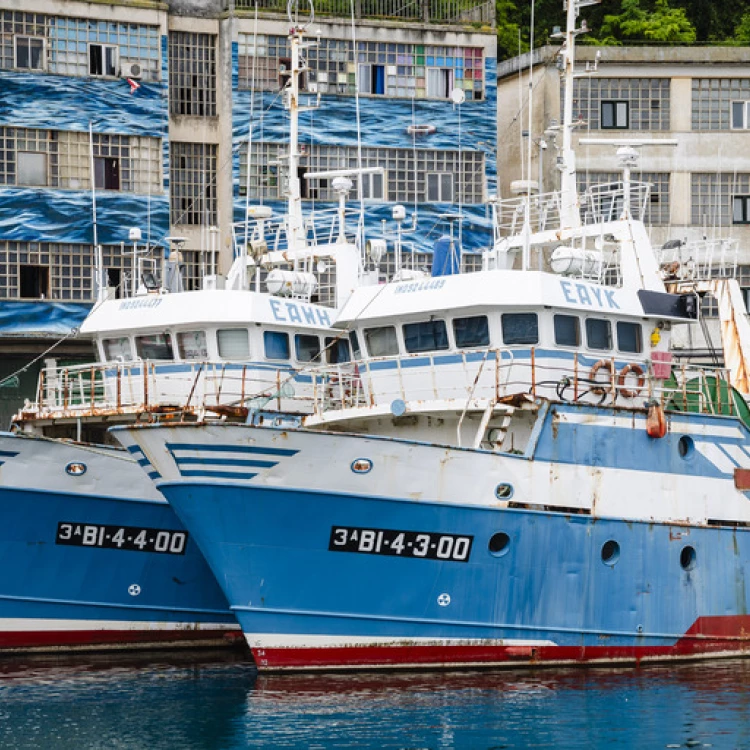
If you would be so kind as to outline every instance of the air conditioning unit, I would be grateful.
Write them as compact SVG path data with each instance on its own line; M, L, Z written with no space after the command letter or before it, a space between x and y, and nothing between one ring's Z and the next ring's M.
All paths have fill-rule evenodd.
M143 67L141 63L137 62L123 62L121 65L121 77L125 78L138 79L142 77L143 71Z

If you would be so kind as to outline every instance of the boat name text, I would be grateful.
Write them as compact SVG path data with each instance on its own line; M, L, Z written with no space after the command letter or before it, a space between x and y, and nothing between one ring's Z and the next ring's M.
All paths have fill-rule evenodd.
M575 283L565 280L560 280L560 285L564 296L567 302L575 305L579 304L593 307L595 305L603 309L615 309L619 311L620 307L614 299L615 290L599 288L585 284L579 283Z
M408 283L396 286L394 292L395 294L410 293L421 291L441 289L445 283L445 279L434 279L432 280Z
M273 316L278 322L293 323L306 323L312 325L317 325L327 327L332 325L327 310L290 302L284 302L278 299L270 299L269 302Z
M163 301L161 297L151 297L153 298L133 299L125 300L120 303L119 310L153 308L159 306Z

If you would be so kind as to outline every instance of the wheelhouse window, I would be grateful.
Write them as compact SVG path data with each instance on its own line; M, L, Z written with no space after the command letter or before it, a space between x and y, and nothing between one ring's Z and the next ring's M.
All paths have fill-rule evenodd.
M588 318L586 321L586 330L587 344L590 349L597 350L610 350L612 346L611 326L610 321L603 319Z
M166 333L155 333L147 335L139 336L135 338L137 356L144 360L173 360L173 350L170 336Z
M295 354L297 361L304 362L320 361L321 348L320 347L320 340L318 336L307 334L297 334L295 337Z
M616 323L617 340L617 344L619 351L631 353L638 353L642 352L642 330L640 324L621 321Z
M629 105L628 101L601 101L601 129L627 129L629 126Z
M351 356L349 342L346 338L340 337L336 338L330 337L326 337L325 341L326 357L328 363L333 364L339 364L351 361Z
M580 322L578 318L579 317L559 314L554 316L554 329L555 343L560 346L576 347L580 346L581 341L580 330Z
M217 330L217 340L218 354L222 359L233 360L239 360L248 359L250 355L249 341L249 337L247 329L241 328L234 328L230 329L223 329Z
M456 318L453 321L453 328L456 345L459 348L472 348L489 346L490 342L488 319L486 316L472 316L474 317Z
M503 340L506 345L537 344L539 340L538 331L538 318L536 313L505 313L501 317Z
M264 343L264 351L266 359L273 360L290 360L290 344L288 334L276 331L265 331L263 335Z
M206 331L181 331L176 334L178 352L181 359L190 360L204 360L208 358L208 352Z
M361 360L362 356L361 349L358 336L354 330L349 333L349 339L354 359Z
M390 356L399 354L398 342L395 327L391 326L386 326L382 327L365 329L365 339L368 351L371 357Z
M19 69L28 70L44 70L44 39L37 37L21 36L17 35L15 38L15 67Z
M410 353L417 353L431 351L445 350L449 348L446 325L443 320L431 320L423 322L404 324L403 331L406 351Z
M132 353L130 341L127 337L118 337L120 338L103 339L102 344L105 360L113 362L122 361L133 361Z

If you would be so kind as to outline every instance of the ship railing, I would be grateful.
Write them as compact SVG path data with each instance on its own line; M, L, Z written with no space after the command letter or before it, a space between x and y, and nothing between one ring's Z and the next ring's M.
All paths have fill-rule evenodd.
M200 361L182 362L137 361L133 362L112 362L77 366L44 368L40 373L36 402L26 404L15 420L20 422L37 420L167 413L242 417L254 409L284 409L295 412L310 412L313 402L313 387L304 379L300 382L293 370L249 363Z
M284 252L289 250L289 232L288 217L275 215L265 219L250 218L247 222L239 222L232 225L233 241L236 253L246 242L250 243L247 254L252 255L256 252ZM341 230L341 214L338 207L311 210L305 215L303 221L304 234L309 245L335 244L338 240ZM359 208L346 208L343 213L345 222L345 235L348 242L354 243L358 234L358 224L360 217Z
M449 401L458 404L511 401L520 394L560 401L641 409L656 401L667 411L737 415L741 396L731 389L728 370L721 368L703 368L686 364L676 365L649 362L643 355L635 356L631 362L613 358L593 362L590 356L573 354L570 360L562 361L548 350L533 347L524 349L489 349L465 351L449 355L444 352L426 353L404 357L375 358L357 363L355 371L343 373L329 367L318 367L315 377L319 385L315 392L315 413L389 405L401 400L413 409L426 402Z
M581 221L585 225L616 221L622 218L626 204L626 185L620 181L611 182L591 185L581 197ZM651 185L647 183L631 181L629 185L628 205L630 214L633 218L643 220L649 205L649 200Z
M670 240L655 252L666 282L679 284L703 282L719 278L736 278L739 259L739 244L737 240L727 238L693 241Z
M496 233L498 237L511 237L523 233L528 216L529 231L536 232L559 228L561 224L561 194L557 192L525 194L498 201L496 207ZM581 213L581 221L584 226L594 225L621 219L626 205L630 206L630 215L634 218L642 220L649 205L650 183L631 182L629 186L629 201L626 202L625 185L621 182L610 182L590 186L580 197Z

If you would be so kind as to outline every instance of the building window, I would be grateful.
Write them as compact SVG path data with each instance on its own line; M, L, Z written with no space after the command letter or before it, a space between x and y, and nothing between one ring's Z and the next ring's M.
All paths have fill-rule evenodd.
M98 156L100 157L94 157L94 164L95 186L98 189L111 190L120 190L120 167L118 158Z
M750 118L748 115L750 108L750 101L733 101L731 104L731 129L748 129L750 126Z
M627 129L629 126L629 103L626 101L601 101L601 129Z
M449 98L454 87L454 72L452 68L427 68L427 98L440 98L444 99Z
M217 148L216 144L185 143L172 141L170 145L170 170L172 222L176 225L217 225L218 217L216 196Z
M750 224L750 195L746 195L744 196L733 196L732 202L733 210L732 215L733 219L732 224Z
M47 298L49 295L49 266L27 265L20 265L19 270L19 276L20 298Z
M358 176L362 191L362 199L367 200L383 201L386 200L384 186L386 183L386 176L381 173L366 173Z
M111 45L89 44L89 74L92 76L99 76L114 77L118 75L118 47Z
M43 153L25 152L18 152L17 157L17 177L16 184L27 186L48 186L47 161L47 154Z
M427 202L434 203L448 203L453 202L453 174L449 173L427 173Z
M748 201L750 197L750 173L692 173L691 178L691 223L700 226L728 226L732 224L750 223L750 216L748 216Z
M169 32L169 90L170 114L193 116L216 116L216 35L187 32Z
M20 69L29 70L43 70L44 66L44 39L35 37L15 36L15 67Z

